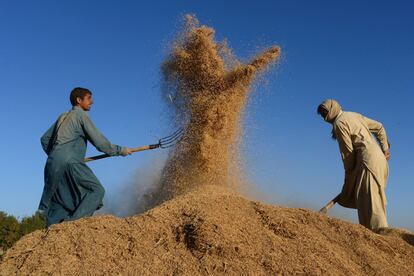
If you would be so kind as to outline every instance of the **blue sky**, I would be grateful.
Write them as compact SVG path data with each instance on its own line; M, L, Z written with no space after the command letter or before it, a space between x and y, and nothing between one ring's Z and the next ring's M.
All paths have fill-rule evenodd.
M3 102L0 112L2 153L0 157L0 210L19 216L30 215L36 210L43 186L43 169L46 158L40 147L39 138L60 113L70 108L68 94L74 86L87 87L94 92L95 104L90 114L96 125L114 144L138 146L154 142L169 130L160 93L160 64L168 51L169 44L179 28L182 16L187 13L195 13L201 23L214 27L218 40L227 39L235 54L242 60L246 60L263 47L275 44L282 46L283 56L280 64L265 76L265 81L257 84L246 112L243 150L249 177L268 203L317 209L339 193L343 180L343 171L337 145L330 137L330 127L316 115L316 106L326 98L336 98L345 109L355 111L382 122L387 130L391 144L390 178L387 186L389 222L393 226L414 229L412 198L414 194L414 167L412 141L414 135L411 106L414 99L414 20L412 16L414 5L409 1L150 1L0 1L0 91ZM97 161L90 165L107 190L106 198L118 198L121 187L137 176L137 170L151 170L151 164L166 153L151 151L124 158ZM354 221L356 212L335 206L331 214ZM87 153L96 154L90 146Z

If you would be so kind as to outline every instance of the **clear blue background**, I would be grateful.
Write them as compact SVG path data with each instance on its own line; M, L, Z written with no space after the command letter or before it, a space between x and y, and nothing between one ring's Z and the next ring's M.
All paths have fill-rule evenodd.
M31 215L36 209L43 186L43 169L46 158L40 147L39 138L60 113L70 108L68 94L74 86L87 87L94 92L95 103L90 114L98 128L115 144L137 146L154 142L167 131L168 125L160 93L160 64L168 51L169 42L178 31L183 14L194 12L202 23L215 28L218 41L227 38L235 54L245 61L260 49L273 44L281 45L283 52L281 63L266 75L266 82L259 84L253 94L245 116L246 134L243 147L249 176L260 198L270 203L318 209L339 192L343 181L343 170L336 143L330 139L330 127L316 115L316 106L326 98L336 98L345 109L355 111L382 122L386 128L392 147L392 155L387 193L389 201L389 220L392 226L414 229L413 201L414 191L413 131L414 47L414 6L411 1L145 1L18 1L0 1L0 89L2 104L0 111L1 132L0 179L0 209L17 216ZM124 158L115 158L96 162L90 165L107 190L106 198L116 198L119 188L135 178L137 168L152 168L147 165L163 153L159 151L151 151ZM336 206L331 214L355 221L355 211ZM96 154L91 146L87 153Z

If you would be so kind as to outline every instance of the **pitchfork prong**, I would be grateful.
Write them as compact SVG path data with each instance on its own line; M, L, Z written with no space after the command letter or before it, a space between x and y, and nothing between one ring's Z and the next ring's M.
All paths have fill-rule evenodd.
M183 137L179 137L178 139L169 143L166 143L160 144L160 148L164 149L167 148L171 147L181 142L182 138Z
M167 148L172 146L180 142L182 138L183 134L183 130L184 129L180 128L172 134L163 138L162 137L159 141L159 146L162 148Z
M180 134L184 131L182 130L184 129L180 128L178 129L173 133L170 135L163 138L161 138L161 140L165 140L170 139L170 138Z
M173 146L181 141L181 137L177 139L167 143L163 143L159 144L159 147L165 149L163 148L168 148Z
M183 135L181 134L179 135L177 135L168 139L163 139L158 142L161 144L168 144L177 140Z
M170 135L160 139L159 141L162 143L169 143L169 142L174 140L178 138L177 137L181 136L183 131L184 130L180 129L174 132L174 133Z

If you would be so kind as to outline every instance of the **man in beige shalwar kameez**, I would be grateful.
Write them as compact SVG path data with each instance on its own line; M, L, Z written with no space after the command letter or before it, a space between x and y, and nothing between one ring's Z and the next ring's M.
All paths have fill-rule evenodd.
M385 192L388 175L389 144L385 130L381 123L365 117L360 114L352 112L345 112L341 110L341 106L334 100L327 100L318 106L318 113L328 122L333 125L332 134L333 138L338 141L340 151L345 171L345 180L340 194L336 199L339 204L344 207L357 209L358 213L359 223L370 229L374 230L388 226L386 214L386 206L387 202Z

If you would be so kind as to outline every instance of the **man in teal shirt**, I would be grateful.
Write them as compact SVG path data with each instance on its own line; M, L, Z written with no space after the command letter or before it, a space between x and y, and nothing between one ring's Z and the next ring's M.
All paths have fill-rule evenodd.
M46 132L41 138L41 144L48 157L45 168L44 175L45 185L39 206L39 210L45 215L47 226L64 221L74 220L91 215L102 206L102 202L104 194L104 188L88 166L84 162L87 145L87 141L91 142L98 150L112 156L120 155L125 156L131 154L129 147L122 147L110 143L94 125L87 113L93 103L92 94L88 89L78 87L72 90L70 100L73 106L71 110L60 115L57 120Z

